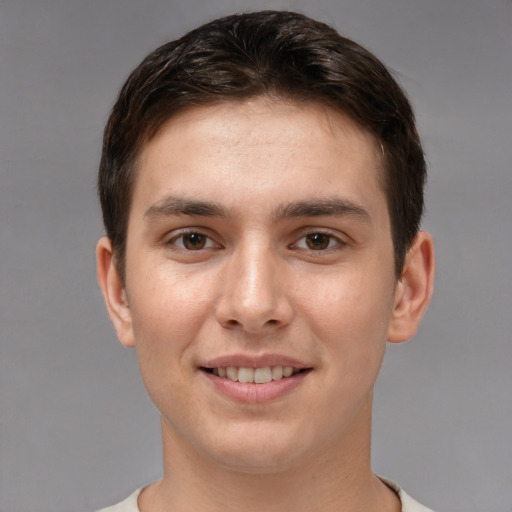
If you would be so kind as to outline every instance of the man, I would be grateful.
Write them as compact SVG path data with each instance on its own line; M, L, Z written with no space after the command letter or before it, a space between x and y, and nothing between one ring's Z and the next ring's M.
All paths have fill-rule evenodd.
M418 229L422 212L425 163L410 104L390 74L373 55L324 24L291 12L262 12L225 17L203 26L151 53L128 78L107 122L99 178L99 190L107 235L97 246L98 277L117 336L125 346L136 348L143 381L162 418L164 477L107 511L257 511L426 511L394 484L375 476L369 467L372 393L387 342L399 343L413 337L432 294L434 263L432 237Z

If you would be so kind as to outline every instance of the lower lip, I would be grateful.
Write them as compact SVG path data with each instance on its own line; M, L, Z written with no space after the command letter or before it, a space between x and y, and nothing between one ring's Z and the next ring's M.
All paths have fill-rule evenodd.
M310 372L310 370L306 370L288 377L262 384L250 383L243 383L231 380L227 378L219 377L213 374L203 371L201 371L215 387L219 392L228 397L240 402L253 404L269 402L280 398L296 389Z

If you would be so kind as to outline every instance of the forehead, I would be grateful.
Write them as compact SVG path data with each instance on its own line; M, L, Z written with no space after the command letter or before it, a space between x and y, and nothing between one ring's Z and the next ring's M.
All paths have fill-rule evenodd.
M210 193L225 197L225 191L240 194L240 207L249 207L247 201L258 195L277 191L284 201L289 194L325 195L334 188L348 189L352 195L364 196L366 192L378 193L383 200L382 173L384 168L380 147L374 137L347 116L321 104L312 103L302 104L259 98L253 100L190 108L172 117L142 149L138 158L133 203L153 203L166 195L186 192L190 195L199 196Z

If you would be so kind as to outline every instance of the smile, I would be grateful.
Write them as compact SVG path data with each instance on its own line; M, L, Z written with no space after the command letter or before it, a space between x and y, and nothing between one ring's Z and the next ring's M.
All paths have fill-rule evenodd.
M292 367L293 366L267 366L256 368L227 366L229 367L202 368L207 372L222 378L228 379L234 382L248 383L263 384L288 378L304 370L301 369Z

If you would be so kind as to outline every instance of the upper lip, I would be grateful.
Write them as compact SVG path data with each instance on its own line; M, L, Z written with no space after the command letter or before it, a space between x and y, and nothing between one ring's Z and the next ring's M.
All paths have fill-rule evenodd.
M290 367L301 369L311 368L311 366L292 357L276 354L251 355L247 354L228 354L204 360L200 365L200 367L207 368L230 367L238 367L257 368L277 366Z

